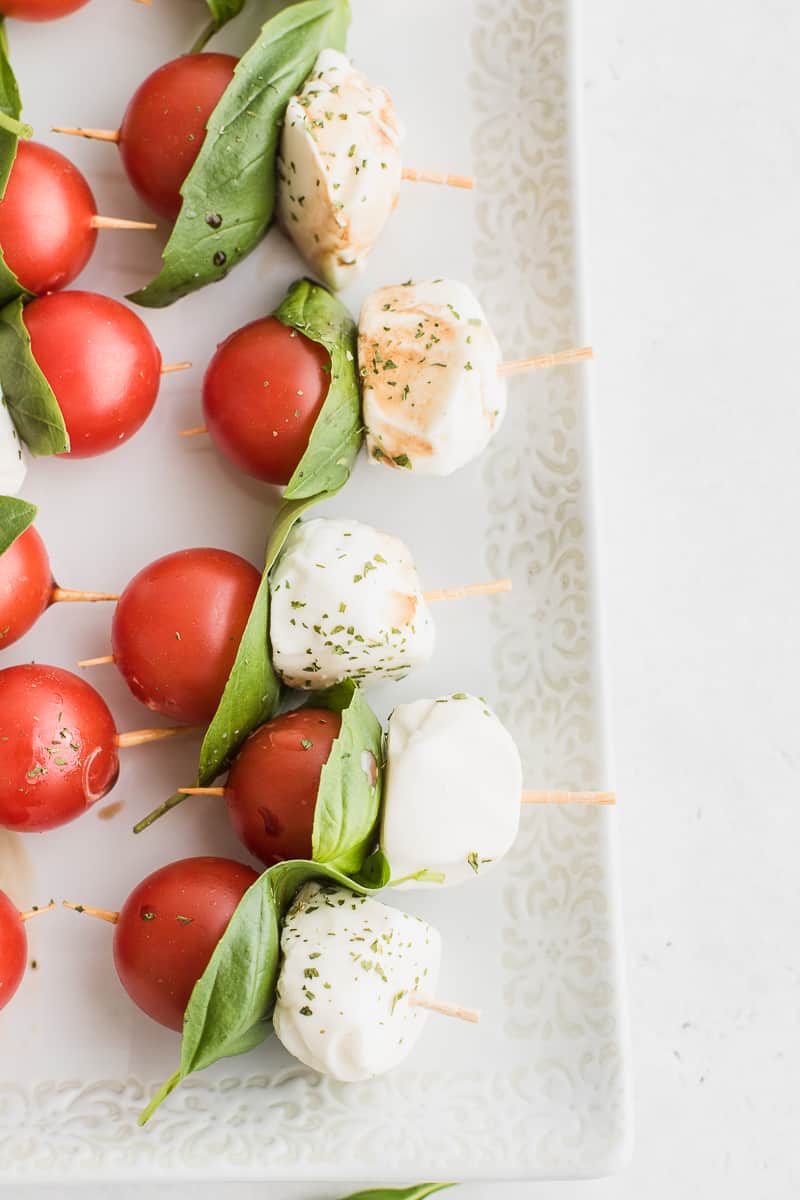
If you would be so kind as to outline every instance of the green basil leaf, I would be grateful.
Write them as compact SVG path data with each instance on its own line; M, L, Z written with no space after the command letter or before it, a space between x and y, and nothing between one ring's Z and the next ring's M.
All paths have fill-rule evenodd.
M300 501L284 502L279 510L268 541L262 578L234 663L218 708L205 735L201 749L198 776L199 786L207 786L224 770L248 736L275 713L280 699L280 682L273 668L269 634L269 574L294 524L304 509L314 501L315 497Z
M323 864L299 860L280 863L265 871L243 896L205 971L193 989L184 1018L180 1067L158 1091L139 1118L139 1124L145 1124L160 1105L189 1074L207 1067L223 1058L244 1053L262 1043L272 1030L269 1022L274 1006L280 961L280 928L284 916L299 888L312 879L325 879L365 896L374 890Z
M37 512L36 506L18 498L7 496L0 496L0 555L2 555L33 522Z
M330 357L330 383L326 398L315 423L306 449L285 490L286 499L297 499L325 492L335 493L347 482L362 442L363 432L357 359L357 326L341 302L322 286L305 279L294 284L274 315L284 324L297 330L313 341L325 347Z
M4 194L16 156L19 136L32 137L31 127L20 123L21 100L15 76L10 64L4 21L0 16L0 199ZM24 291L15 275L6 264L0 246L0 307Z
M30 338L22 317L23 297L19 296L0 310L0 386L3 397L19 436L33 455L40 456L62 453L69 450L70 444L63 417L52 388L33 357Z
M163 307L221 277L257 246L273 219L276 185L276 161L281 124L289 101L308 76L320 51L325 48L344 49L350 17L349 0L304 0L283 10L265 23L255 43L241 59L228 86L209 119L203 147L180 190L184 201L163 255L163 267L156 278L128 298L144 306Z
M382 850L378 848L367 858L358 872L353 878L354 882L372 891L380 890L389 885L391 877L391 868Z
M249 888L238 905L203 974L194 987L184 1016L180 1067L158 1092L138 1120L143 1125L178 1084L190 1074L226 1057L234 1056L253 1049L268 1037L271 1031L268 1021L273 1006L279 965L280 937L277 910L266 873Z
M347 680L315 695L307 702L315 707L326 708L341 715L341 730L322 769L316 803L312 836L312 857L314 861L332 866L351 876L360 871L376 842L381 800L383 767L383 733L381 724L352 680Z
M459 1185L454 1183L422 1183L404 1188L383 1188L371 1189L353 1194L344 1200L424 1200L433 1193Z

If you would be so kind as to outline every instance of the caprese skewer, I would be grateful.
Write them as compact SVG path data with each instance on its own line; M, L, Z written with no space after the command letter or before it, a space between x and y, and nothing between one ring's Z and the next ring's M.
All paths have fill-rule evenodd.
M369 462L429 475L447 476L476 458L500 428L507 408L506 378L523 372L571 364L593 356L589 346L503 362L497 340L472 289L457 280L439 279L378 289L366 298L359 319L358 356L363 418ZM209 432L221 453L242 470L268 483L286 485L302 457L328 390L330 368L325 348L273 317L257 320L230 335L218 348L207 369L203 386L204 425L181 431L183 437Z
M451 886L483 875L508 853L518 834L522 804L607 805L615 803L613 792L524 791L520 755L510 733L483 699L463 692L397 705L388 720L383 765L372 762L370 769L382 774L382 803L379 846L391 869L391 886L406 888ZM247 849L267 866L286 860L313 858L313 834L322 773L341 729L339 714L311 705L275 717L249 736L233 763L223 787L184 787L180 793L225 798L232 826Z

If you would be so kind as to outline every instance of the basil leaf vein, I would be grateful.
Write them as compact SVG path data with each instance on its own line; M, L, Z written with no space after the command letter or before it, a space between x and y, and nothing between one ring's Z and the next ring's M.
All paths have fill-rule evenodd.
M163 266L156 278L128 298L144 306L163 307L209 283L222 279L228 270L253 250L266 232L273 218L276 187L276 162L280 129L288 102L307 77L320 51L325 48L344 49L350 17L349 0L306 0L283 10L266 22L252 47L241 58L232 80L211 115L204 144L180 191L184 201L162 256Z

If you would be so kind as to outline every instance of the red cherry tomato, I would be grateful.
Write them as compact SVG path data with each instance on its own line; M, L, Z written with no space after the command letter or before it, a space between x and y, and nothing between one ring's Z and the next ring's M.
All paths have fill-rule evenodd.
M260 581L259 571L244 559L224 550L201 548L180 551L160 558L143 569L129 583L119 598L112 625L112 648L116 663L134 696L151 709L185 723L208 722L214 714L226 684Z
M47 551L41 538L33 526L29 526L0 557L0 649L5 649L24 635L35 623L51 602L54 585Z
M0 0L0 12L5 16L26 21L37 22L47 21L63 17L77 10L86 4L89 0Z
M215 53L199 53L178 58L161 66L144 80L130 100L120 128L119 147L124 167L132 185L144 202L157 213L171 220L177 217L182 201L180 188L196 159L205 138L207 121L229 83L238 60L233 56ZM224 219L223 214L209 213L209 223L217 229Z
M26 664L0 670L0 827L21 832L39 832L58 827L76 818L110 790L117 779L119 767L115 726L111 713L100 695L79 677L63 669L35 664Z
M132 436L143 424L154 406L160 382L161 355L146 325L131 309L108 297L84 291L71 291L39 298L25 307L22 316L31 340L32 354L56 395L70 439L71 450L61 457L84 458L110 451Z
M315 422L327 394L330 378L330 358L324 347L287 326L273 316L254 321L235 332L220 344L206 371L203 388L203 405L207 426L221 452L245 472L269 483L287 485L307 446Z
M0 1011L11 1000L18 988L24 974L27 963L28 942L23 922L18 911L5 892L0 890Z
M341 728L341 715L324 709L306 708L274 718L262 726L248 738L232 766L225 790L230 818L238 836L252 854L268 865L287 859L311 859L314 816L321 773Z
M61 289L74 280L87 263L95 246L97 232L90 224L96 213L94 197L83 175L65 156L39 143L20 141L4 197L0 201L0 243L6 263L26 290L38 294Z
M154 872L134 889L123 906L115 928L114 961L122 985L139 1008L154 1020L173 1030L181 1031L185 1009L195 984L205 969L241 898L258 876L250 867L224 858L198 857L177 861Z

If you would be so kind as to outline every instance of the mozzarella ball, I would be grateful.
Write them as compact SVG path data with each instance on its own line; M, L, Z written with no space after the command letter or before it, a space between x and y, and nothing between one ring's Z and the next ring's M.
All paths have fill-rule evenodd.
M381 847L389 863L393 880L408 880L401 887L434 887L461 883L484 874L505 855L515 841L520 819L523 769L515 742L485 701L463 692L435 700L423 699L396 707L388 724L386 771L384 781Z
M498 372L501 360L498 344L478 301L467 286L454 280L440 279L379 289L367 298L361 311L359 327L359 360L363 391L363 411L370 462L407 468L421 474L447 476L478 456L500 426L506 411L506 384Z
M0 494L13 496L18 494L26 476L27 469L20 440L6 404L0 394Z
M271 575L270 632L274 667L285 683L293 688L321 690L348 677L364 683L379 679L401 679L411 668L427 662L434 650L434 625L409 550L400 539L354 520L316 518L295 526Z
M286 917L281 936L282 957L273 1022L276 1035L288 1051L310 1068L343 1082L366 1080L390 1070L407 1057L421 1034L427 1012L409 1003L409 998L416 990L431 994L436 989L441 949L439 933L424 921L346 889L326 883L311 882L301 889Z
M320 54L300 94L290 100L285 116L278 163L277 214L281 225L323 281L333 289L341 289L355 279L365 265L370 252L398 201L402 172L400 146L402 133L390 96L355 69L347 58L338 51L327 49Z

